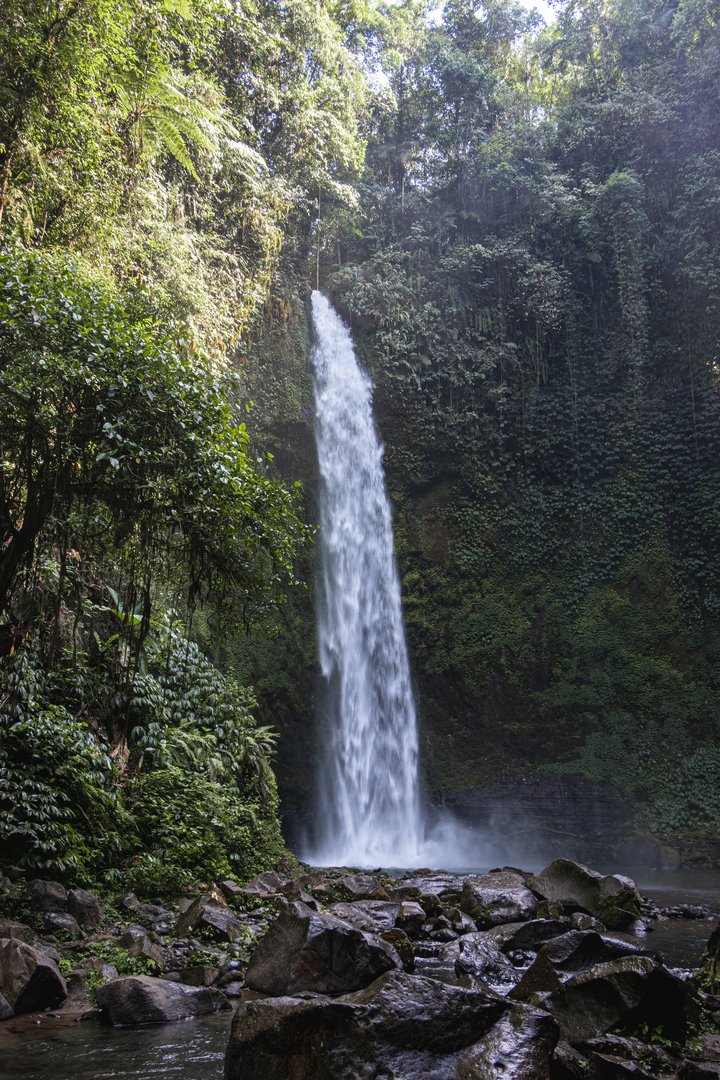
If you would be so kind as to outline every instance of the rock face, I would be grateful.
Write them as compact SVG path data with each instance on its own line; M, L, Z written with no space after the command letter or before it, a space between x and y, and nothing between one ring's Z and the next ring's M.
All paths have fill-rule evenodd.
M642 899L633 880L619 875L604 875L569 860L560 859L552 863L539 874L531 877L530 885L535 894L548 904L559 908L566 914L581 911L598 918L610 928L620 928L629 925L641 916L640 906Z
M177 1021L210 1014L231 1008L224 994L213 988L189 986L147 976L130 976L116 979L98 988L96 994L97 1003L101 1010L103 1019L115 1026L129 1026Z
M59 1006L67 998L67 987L55 963L45 955L19 939L0 939L0 994L15 1013L31 1012Z
M528 889L522 876L517 872L505 870L474 876L465 879L461 896L460 906L476 923L478 928L482 929L510 922L532 919L536 912L537 902L532 892Z
M337 995L364 988L385 971L402 967L402 962L393 947L386 942L361 931L334 916L314 911L298 902L290 905L271 926L252 954L245 981L251 989L273 995L284 995L307 991Z
M225 1062L225 1080L365 1080L383 1077L407 1080L469 1080L499 1075L490 1071L480 1071L474 1048L505 1015L529 1016L532 1011L521 1007L517 1013L507 1002L486 991L445 986L432 979L392 971L380 977L365 990L333 1000L286 998L242 1002L234 1020ZM537 1054L549 1060L551 1046L544 1032L556 1028L550 1017L537 1038L549 1047ZM530 1072L508 1074L530 1078Z

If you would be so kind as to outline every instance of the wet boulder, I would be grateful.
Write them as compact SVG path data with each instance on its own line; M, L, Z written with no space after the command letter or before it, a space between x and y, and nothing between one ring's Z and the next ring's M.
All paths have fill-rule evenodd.
M369 874L350 875L340 878L334 885L333 890L338 895L349 901L376 900L388 900L389 896L387 891L377 878Z
M169 1022L207 1015L231 1008L222 991L211 988L186 985L148 976L129 976L113 980L99 987L96 993L96 999L104 1021L116 1026L129 1026Z
M180 976L178 981L186 985L192 986L207 987L212 985L217 981L220 974L220 969L215 966L204 964L196 964L184 968L179 974Z
M534 991L529 1002L551 1013L559 1023L562 1038L572 1044L581 1043L604 1034L621 1021L627 1026L663 1028L668 1038L683 1041L687 1032L688 1016L692 1014L689 987L647 956L628 956L570 975L548 992ZM521 983L513 994L520 990Z
M654 1078L659 1075L671 1073L678 1067L678 1060L660 1045L646 1042L634 1037L614 1035L605 1035L596 1039L590 1040L583 1045L583 1050L588 1055L592 1069L602 1077L647 1076Z
M99 902L94 894L85 889L72 889L68 892L67 901L67 911L85 931L90 931L94 929L101 923L101 910Z
M35 948L17 939L0 939L0 994L17 1014L58 1007L67 997L67 988L55 962Z
M496 1080L501 1077L505 1080L549 1080L552 1054L558 1041L558 1025L550 1015L539 1010L521 1006L515 1006L491 1028L489 1032L459 1059L455 1075L458 1080Z
M11 1018L14 1014L13 1010L6 998L0 993L0 1021Z
M580 911L600 919L609 928L622 928L630 925L640 917L642 899L634 882L629 878L619 875L603 875L571 860L558 859L540 873L530 877L529 884L535 894L550 907L558 909L564 914Z
M536 913L537 903L535 896L527 887L523 878L519 873L511 870L501 870L482 875L475 875L465 879L459 905L476 923L481 929L518 921L532 919Z
M442 984L432 979L390 971L362 991L337 998L286 998L244 1001L235 1016L225 1061L225 1080L334 1080L387 1076L413 1080L455 1080L462 1055L482 1039L511 1008L504 1000L482 989L469 990ZM473 1072L471 1062L463 1074L468 1080L493 1073Z
M711 934L704 954L702 960L704 966L710 969L711 975L717 976L720 975L720 920Z
M593 931L569 931L552 939L542 946L534 960L525 972L510 996L519 1000L527 1000L535 993L556 990L573 974L589 970L599 965L629 956L652 956L650 952L638 945L619 939L600 935Z
M162 948L141 926L130 925L119 940L120 945L127 949L129 956L133 958L146 958L152 961L159 970L163 968L165 960Z
M396 951L402 962L404 970L412 973L415 968L415 954L412 942L403 929L397 927L381 932L380 937L391 945Z
M264 899L269 899L281 894L284 886L288 884L290 879L272 871L267 871L258 875L242 887L241 894Z
M126 892L118 897L115 903L120 910L135 913L139 911L141 906L140 901L134 892Z
M457 943L457 953L454 966L457 975L467 975L480 980L499 992L506 992L515 986L521 977L521 973L511 962L492 939L483 933L465 935Z
M246 975L246 983L251 989L273 995L284 995L307 991L336 995L350 992L366 986L387 970L402 967L402 961L393 947L385 941L359 930L347 922L327 913L316 912L296 901L282 912L255 948Z
M412 899L422 898L433 897L442 902L454 904L458 902L463 891L464 877L443 872L420 871L402 879L396 889L392 890L394 897Z
M363 902L342 902L334 904L327 909L328 913L350 924L363 932L379 934L394 928L397 924L400 911L400 903L380 900L368 900Z

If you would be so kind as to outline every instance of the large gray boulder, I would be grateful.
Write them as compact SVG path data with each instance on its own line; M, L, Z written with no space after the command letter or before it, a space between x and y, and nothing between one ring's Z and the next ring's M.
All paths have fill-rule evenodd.
M59 1006L67 998L67 988L55 962L46 955L21 940L0 938L0 994L16 1014L37 1011Z
M165 959L163 951L157 940L154 941L143 927L130 924L119 939L119 944L126 948L130 957L135 958L143 957L152 961L158 969L162 970L165 964Z
M389 894L376 878L368 874L358 874L343 877L333 884L333 891L338 895L349 901L370 900L389 900Z
M511 991L510 996L518 1000L527 1001L535 993L556 990L573 974L590 970L597 966L630 956L647 956L655 959L649 951L636 944L620 939L601 935L594 931L581 931L573 930L554 938L541 947L535 959L525 972L516 987Z
M235 1017L225 1061L225 1080L365 1080L383 1077L407 1080L470 1080L493 1075L471 1050L492 1030L495 1024L512 1011L515 1016L531 1013L521 1007L518 1012L502 999L482 989L469 990L442 984L435 980L393 971L380 977L365 990L335 999L282 998L242 1002ZM556 1028L551 1019L546 1025Z
M417 937L426 921L426 915L420 904L414 901L398 901L366 900L362 901L337 903L326 909L329 913L349 923L358 929L368 933L381 934L397 927L403 930L412 938Z
M534 917L537 907L536 898L526 885L523 877L517 872L510 870L502 870L480 875L475 875L465 879L460 902L461 907L476 923L479 929L483 929L506 923L528 920Z
M286 995L306 991L337 995L365 988L381 974L394 968L401 969L402 963L395 949L385 941L357 929L348 923L330 914L317 912L297 901L288 907L271 926L252 954L245 981L250 989L273 995Z
M103 1020L115 1026L130 1026L177 1021L199 1016L207 1015L232 1008L221 991L212 988L191 986L148 976L129 976L117 979L98 987L96 994L97 1003L101 1010Z
M540 873L531 877L529 883L534 893L552 908L561 910L565 914L582 911L598 918L610 928L621 928L629 925L641 916L640 906L642 899L634 882L629 878L619 875L603 875L571 860L558 859Z
M667 1037L684 1041L691 1005L689 987L647 956L628 956L570 975L549 992L534 992L529 1002L551 1013L559 1024L562 1038L571 1044L583 1043L607 1032L621 1021L635 1027L663 1028Z
M465 877L444 872L421 871L409 875L400 880L398 888L392 890L391 895L411 899L421 897L437 897L440 901L455 903L462 893Z

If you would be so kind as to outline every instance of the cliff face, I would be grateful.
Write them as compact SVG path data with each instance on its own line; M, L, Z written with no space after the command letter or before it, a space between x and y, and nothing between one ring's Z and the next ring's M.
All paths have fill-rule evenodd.
M693 623L679 601L678 553L662 540L660 500L666 502L667 492L656 490L653 511L639 532L642 509L607 544L608 516L618 512L612 491L605 510L577 525L573 488L554 459L556 482L540 477L533 484L515 474L480 439L463 444L437 432L415 399L378 366L372 335L361 324L355 331L363 361L376 378L375 413L385 448L386 478L394 509L394 530L410 656L420 719L424 781L432 802L456 805L464 817L481 823L495 820L510 835L517 810L533 833L535 849L550 855L558 821L586 823L579 831L602 846L641 830L704 847L711 838L712 793L707 800L713 774L712 715L696 711L709 693L713 629ZM293 591L273 625L254 637L239 659L242 677L256 686L265 718L281 729L278 772L288 835L296 840L310 811L324 718L315 716L316 690L313 590L316 551L310 546L302 571L310 587ZM289 337L278 336L262 362L280 367L287 388L281 400L295 402L292 416L268 409L262 419L263 443L273 448L275 466L286 479L302 481L306 520L316 521L316 468L304 312L300 307ZM550 822L543 801L566 806ZM617 484L631 482L620 468ZM285 361L292 352L292 377Z

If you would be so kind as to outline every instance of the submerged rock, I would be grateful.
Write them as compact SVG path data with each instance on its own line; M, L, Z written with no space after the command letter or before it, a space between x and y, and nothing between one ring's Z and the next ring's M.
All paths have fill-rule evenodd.
M67 998L67 988L55 962L45 954L18 939L0 939L0 994L16 1014L58 1007Z
M559 859L552 863L539 874L530 877L529 883L534 893L549 905L559 908L565 914L581 911L598 918L610 928L620 928L631 924L640 917L642 900L635 884L631 879L618 875L603 875L571 860Z
M102 1012L102 1019L114 1026L129 1026L170 1022L214 1013L231 1008L224 994L213 988L190 986L148 976L129 976L114 980L99 987L96 993L97 1003Z
M287 908L271 926L252 954L246 976L247 985L254 990L273 995L283 995L306 991L328 994L343 994L366 986L383 973L394 968L402 968L402 962L395 949L385 941L363 932L333 915L316 912L296 901Z

